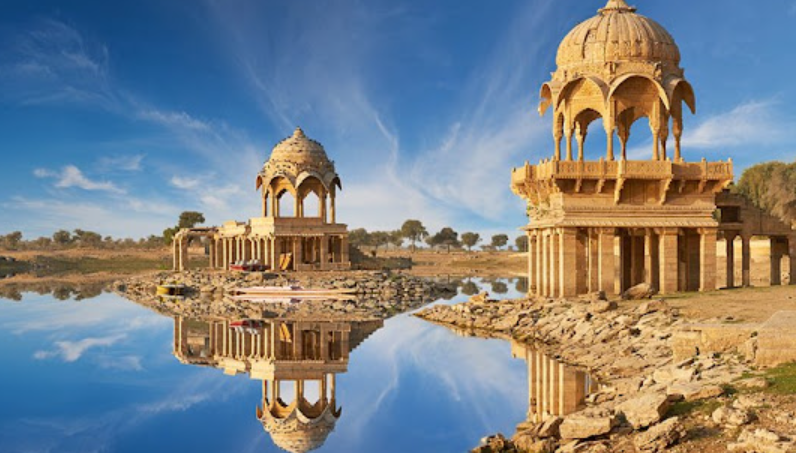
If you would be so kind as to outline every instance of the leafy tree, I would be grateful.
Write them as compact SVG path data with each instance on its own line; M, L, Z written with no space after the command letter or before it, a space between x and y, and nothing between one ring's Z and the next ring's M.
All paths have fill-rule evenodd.
M174 237L175 234L179 231L179 227L172 227L164 229L163 234L163 238L166 245L171 245L173 241Z
M185 211L180 214L178 224L177 226L180 228L194 228L196 225L205 223L205 218L203 214L199 212L193 211Z
M780 167L786 165L780 162L768 162L755 165L745 170L736 186L734 186L733 191L742 195L749 199L756 206L762 209L770 212L772 207L767 197L770 182L775 171Z
M748 198L753 204L770 214L780 218L783 222L790 223L796 221L796 162L789 164L778 162L769 162L756 165L747 169L741 177L737 185L733 186L733 191Z
M19 247L23 237L22 233L20 231L16 231L2 237L2 243L7 249L11 250L15 250Z
M370 234L370 245L374 246L376 251L378 251L378 247L385 246L390 243L390 233L383 231L377 231Z
M362 228L358 228L349 232L349 241L352 246L359 247L371 245L371 236L366 229Z
M102 240L102 236L95 232L87 231L80 229L74 229L74 239L82 246L91 247L95 247L101 244Z
M521 252L527 252L528 250L528 237L525 235L521 235L523 236L518 236L515 240L515 245L517 250Z
M74 241L70 232L65 230L58 230L53 234L52 238L54 243L63 246L70 244Z
M396 249L401 247L403 244L404 238L401 231L400 230L396 230L389 233L389 243L395 247Z
M439 232L434 235L435 239L435 242L437 245L446 247L449 254L451 247L460 247L461 245L458 239L458 233L449 227L443 227Z
M492 236L491 241L491 245L497 249L499 250L499 249L507 244L509 239L507 235L505 234L500 234Z
M461 235L461 241L464 246L467 247L468 251L471 251L474 246L481 240L479 233L470 232L466 232Z
M401 235L412 243L412 251L414 252L416 248L416 242L423 240L430 235L422 223L418 220L406 220L403 224L400 230L401 231Z
M426 237L424 242L432 249L433 249L440 245L438 241L439 238L435 235L431 235ZM413 248L414 250L414 246L413 244Z

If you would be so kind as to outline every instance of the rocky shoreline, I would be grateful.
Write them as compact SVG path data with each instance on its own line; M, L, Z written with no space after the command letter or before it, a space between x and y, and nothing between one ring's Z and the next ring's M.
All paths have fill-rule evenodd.
M765 390L771 383L763 377L754 377L752 366L741 353L698 356L675 362L671 345L673 335L687 322L663 300L636 302L608 301L601 294L572 300L536 299L493 301L484 294L472 298L469 302L452 306L438 305L417 312L418 317L460 330L509 337L542 351L562 362L587 369L601 384L599 390L589 396L581 410L564 415L548 415L542 423L521 422L510 439L497 435L486 438L473 452L594 452L650 452L673 451L786 453L796 451L796 398L792 395L779 395Z
M253 273L227 273L204 271L187 271L183 272L162 272L138 276L114 282L111 289L119 295L168 316L184 316L198 319L212 317L241 318L264 318L283 317L329 319L341 318L382 319L418 308L435 300L454 297L457 293L456 284L421 278L401 273L361 271L295 274ZM298 303L264 303L233 300L232 295L242 288L257 286L282 286L291 284L313 289L351 289L351 298L319 301L309 300ZM185 298L165 298L156 296L156 286L164 283L179 283L187 286Z

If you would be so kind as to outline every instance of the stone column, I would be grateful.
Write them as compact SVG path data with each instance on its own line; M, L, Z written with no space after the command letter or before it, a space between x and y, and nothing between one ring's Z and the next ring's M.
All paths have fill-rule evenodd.
M672 294L677 292L679 287L678 280L679 276L678 267L678 246L679 232L677 228L665 228L658 230L659 240L659 269L660 273L659 280L659 290L661 294Z
M537 246L536 244L535 257L536 261L535 270L536 274L535 278L536 282L536 294L541 297L545 295L544 290L544 259L543 261L545 243L543 235L541 230L535 230Z
M751 287L751 236L742 235L742 283L743 287Z
M528 296L534 293L536 285L535 279L536 275L535 265L536 261L535 257L536 243L535 235L532 231L527 231L527 236L528 248L527 252L528 268Z
M178 258L177 247L177 241L176 239L172 239L173 264L173 270L178 272L179 268Z
M215 268L215 244L213 239L209 239L208 249L209 251L209 267L211 270Z
M349 261L349 251L348 238L347 236L343 236L342 238L341 236L341 262L344 263L348 263Z
M577 278L577 252L578 246L577 229L573 228L563 228L559 230L559 264L558 268L559 288L558 294L562 297L573 297L577 295L578 291Z
M323 193L322 197L319 197L319 216L322 220L322 223L327 223L327 194Z
M716 289L716 252L717 232L717 228L705 228L700 230L700 291L712 291Z
M725 235L726 259L726 288L735 288L735 269L734 240L737 234L727 232Z
M599 235L596 229L589 228L588 231L588 292L592 293L600 290L599 256Z
M778 237L770 237L770 286L777 286L781 285L781 261L782 255L780 252L780 242Z
M327 269L329 267L328 252L327 247L328 243L328 239L323 235L320 239L320 253L321 257L320 262L320 269L323 270Z
M336 224L336 197L334 193L330 195L330 223L332 224Z
M540 296L547 297L549 294L549 274L548 265L549 239L546 230L538 230L538 234L540 235L540 248L538 252L538 259L539 263L538 270L538 278L540 283L540 287L538 292Z
M598 263L599 275L598 279L599 283L599 290L604 291L607 295L615 293L615 253L614 248L616 230L611 228L598 229L598 256L599 258Z
M792 235L788 238L789 248L789 285L796 285L796 235Z

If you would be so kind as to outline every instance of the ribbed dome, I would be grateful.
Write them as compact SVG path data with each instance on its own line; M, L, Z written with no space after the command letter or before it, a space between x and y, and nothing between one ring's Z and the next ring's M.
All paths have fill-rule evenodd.
M340 186L340 180L335 170L334 163L330 161L323 146L318 142L307 137L299 126L291 136L278 143L273 149L270 157L265 163L257 178L256 185L258 189L263 185L267 186L274 178L281 177L285 178L296 188L307 178L312 177L316 178L329 190L333 185Z
M636 13L636 8L628 6L624 0L610 0L604 9L599 10L598 15L576 26L564 39L558 48L557 61L560 70L576 70L581 66L591 66L598 64L628 62L658 62L673 68L678 68L680 60L680 52L672 36L659 24L653 20Z
M296 163L317 163L328 162L328 158L322 145L318 142L307 137L301 128L297 127L292 135L279 143L274 147L271 155L270 160L281 160Z

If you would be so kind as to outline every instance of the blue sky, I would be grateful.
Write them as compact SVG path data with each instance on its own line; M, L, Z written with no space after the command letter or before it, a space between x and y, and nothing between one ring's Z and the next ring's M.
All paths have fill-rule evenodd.
M227 0L106 2L4 0L0 10L0 146L4 160L0 170L0 233L20 229L28 236L49 235L58 228L85 228L116 236L157 235L185 209L204 211L210 224L255 216L260 205L253 180L272 147L298 125L324 144L344 182L338 218L352 227L393 230L406 218L420 218L433 230L450 224L460 231L512 232L525 223L523 203L508 191L510 168L551 155L550 119L537 116L538 89L554 69L556 46L570 28L595 14L603 0L400 1L394 0ZM734 158L737 176L745 166L763 160L793 160L796 152L793 130L796 91L793 86L796 10L795 0L771 0L752 8L747 1L638 1L639 11L663 24L680 44L686 75L696 89L698 113L687 119L683 153L688 160ZM641 156L651 146L646 128L638 127L631 145ZM592 140L595 147L603 145L602 137Z

